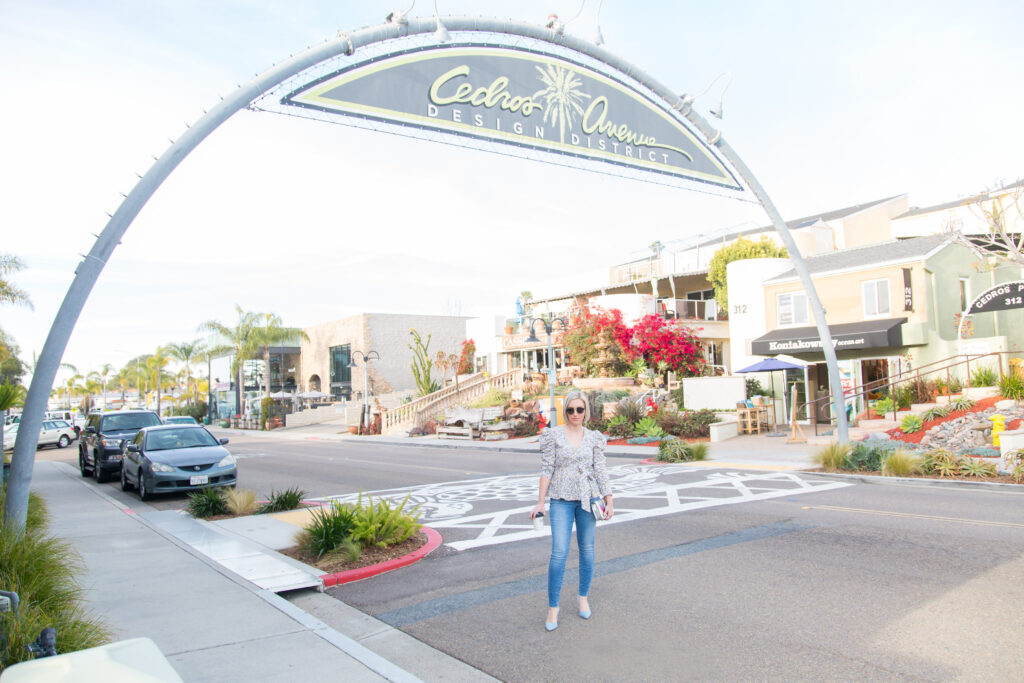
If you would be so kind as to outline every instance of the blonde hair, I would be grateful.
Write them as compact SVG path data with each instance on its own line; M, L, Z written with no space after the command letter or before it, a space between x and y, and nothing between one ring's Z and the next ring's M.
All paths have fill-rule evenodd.
M565 395L562 411L562 419L567 425L569 421L566 411L571 401L578 400L582 400L585 409L583 423L585 426L590 420L590 405L585 395L580 390L574 390Z

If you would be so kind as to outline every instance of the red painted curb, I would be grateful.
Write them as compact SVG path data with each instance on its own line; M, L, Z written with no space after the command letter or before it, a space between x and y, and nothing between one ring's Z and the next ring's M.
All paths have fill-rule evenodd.
M650 465L653 464L666 465L675 464L677 463L672 463L660 461L655 458L647 458L640 461L640 464Z
M429 527L424 526L420 528L427 536L427 543L418 549L404 556L378 564L365 567L332 574L325 574L320 576L325 587L330 587L364 579L412 564L420 560L439 546L442 541L441 534Z

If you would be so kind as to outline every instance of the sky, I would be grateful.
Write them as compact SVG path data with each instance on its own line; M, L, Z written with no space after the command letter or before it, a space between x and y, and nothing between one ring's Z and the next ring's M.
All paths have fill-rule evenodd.
M235 308L278 313L289 326L312 325L363 312L512 316L519 291L543 295L601 285L611 266L649 254L648 246L728 226L768 224L757 204L512 157L263 112L242 111L222 126L180 165L133 222L89 297L63 358L84 373L109 363L116 367L165 343L195 340L203 320L235 321ZM553 13L568 21L566 32L591 40L598 22L607 48L680 93L703 93L694 106L701 114L723 102L722 133L762 184L786 220L904 193L913 207L942 203L1024 176L1024 89L1019 88L1024 5L1015 2L813 1L637 2L580 0L438 0L440 16L484 15L541 24ZM2 306L0 326L20 347L25 360L40 350L78 264L123 197L177 136L225 94L273 64L344 31L382 23L386 14L411 2L364 0L178 0L0 1L0 91L6 93L0 112L0 252L18 255L28 266L11 279L31 295L35 309ZM434 4L418 0L408 16L434 16Z

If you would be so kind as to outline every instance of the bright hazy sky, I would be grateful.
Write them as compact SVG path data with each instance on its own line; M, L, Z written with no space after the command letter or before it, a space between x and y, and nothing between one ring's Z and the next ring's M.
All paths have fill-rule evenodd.
M648 253L646 246L750 220L768 223L756 206L667 187L269 113L241 112L206 140L163 185L128 231L93 290L64 357L84 372L109 362L117 366L166 342L192 340L203 319L235 320L234 307L279 313L287 325L304 326L362 312L511 315L517 292L552 293L604 282L608 267ZM604 1L599 19L606 47L680 93L701 93L723 71L733 76L724 98L723 134L755 173L787 220L905 192L918 207L946 201L1022 176L1024 90L1020 86L1024 5L1017 2L814 1L697 3ZM36 310L2 307L0 324L28 357L40 349L80 258L137 178L183 129L234 87L286 57L345 30L381 23L389 10L406 8L409 2L364 0L257 1L138 0L0 0L0 81L7 98L0 112L0 201L4 209L1 248L28 263L13 281L30 292ZM439 1L440 15L489 15L542 24L551 12L567 20L580 8L579 0ZM592 38L598 2L589 0L566 32ZM724 77L695 105L703 113L718 103ZM420 0L409 16L433 16L433 4Z

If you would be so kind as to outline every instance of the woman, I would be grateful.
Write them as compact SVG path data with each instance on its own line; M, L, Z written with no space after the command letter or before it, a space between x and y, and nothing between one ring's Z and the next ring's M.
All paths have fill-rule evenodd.
M575 522L579 555L579 617L589 619L591 615L588 596L593 571L596 519L590 508L602 498L604 503L603 520L611 519L613 512L612 496L605 467L606 437L599 432L583 428L589 417L589 404L578 390L565 396L563 415L565 425L544 429L539 438L542 455L542 468L539 487L539 501L530 514L531 519L543 513L545 498L550 494L549 516L552 540L552 548L548 571L548 592L549 610L545 625L548 632L557 628L560 595L572 530Z

